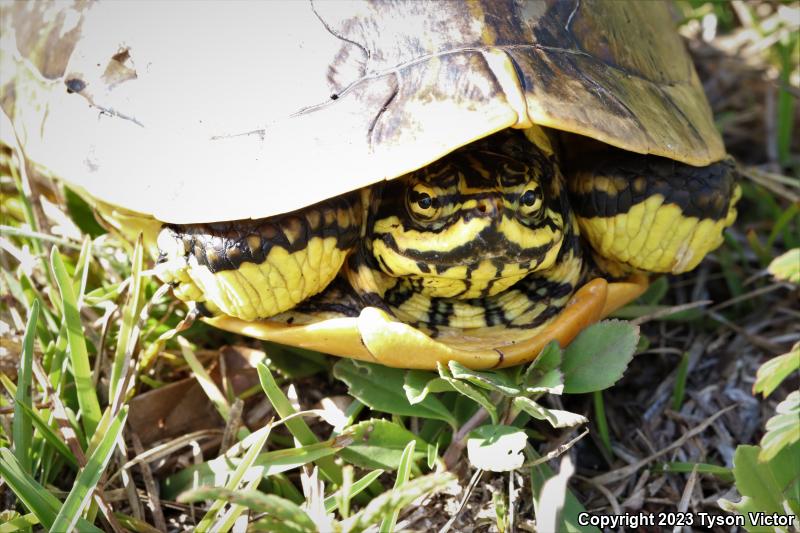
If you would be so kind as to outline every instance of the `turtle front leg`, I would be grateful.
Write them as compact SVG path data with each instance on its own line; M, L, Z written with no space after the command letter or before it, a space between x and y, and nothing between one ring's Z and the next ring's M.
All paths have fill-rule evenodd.
M681 273L694 269L705 256L723 242L723 230L734 222L737 213L735 207L741 193L734 164L729 160L702 167L695 167L659 157L625 154L603 160L593 165L576 169L568 179L572 204L579 222L582 237L590 244L598 267L612 276L621 277L632 272Z

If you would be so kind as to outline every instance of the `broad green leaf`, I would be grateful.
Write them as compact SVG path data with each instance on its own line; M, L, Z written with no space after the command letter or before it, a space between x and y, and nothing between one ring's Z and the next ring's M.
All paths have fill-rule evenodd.
M735 479L736 487L742 498L738 503L720 499L717 503L725 510L742 514L746 519L748 531L755 533L772 533L774 529L767 527L757 527L753 525L748 513L757 512L785 514L787 507L797 509L800 504L800 442L785 448L768 462L759 462L758 457L761 448L756 446L740 445L735 451L733 472Z
M633 356L639 336L639 328L623 321L611 320L593 324L579 334L575 340L564 351L561 369L564 375L564 393L585 393L608 388L620 379Z
M435 473L412 480L395 489L386 492L375 498L361 511L343 523L344 530L353 533L358 533L379 522L387 514L403 508L415 500L427 494L444 488L455 481L455 476L449 473Z
M464 380L472 384L487 390L499 392L508 396L515 396L521 394L521 389L510 380L507 374L503 371L478 371L472 370L455 361L451 361L447 364L453 378Z
M794 248L777 257L769 264L768 271L777 279L783 281L789 281L796 284L800 284L800 248Z
M81 232L95 238L106 233L106 230L99 224L95 218L93 210L81 197L68 187L63 188L67 211L71 220L77 225Z
M411 405L404 392L405 371L376 364L367 363L350 359L343 359L334 364L334 376L347 384L350 394L372 409L403 416L411 416L443 420L454 427L458 424L454 417L441 401L432 396L428 396L418 403Z
M782 450L788 446L800 440L800 391L793 391L776 408L776 414L766 422L766 431L760 443L762 449L759 454L759 460L763 462L769 461L773 458Z
M454 390L447 381L441 378L433 372L420 370L407 370L405 374L403 388L410 404L414 405L422 402L430 393L445 392Z
M298 531L311 532L317 531L316 526L309 516L296 504L286 499L271 494L267 494L254 490L232 490L227 488L201 487L196 489L182 493L178 498L178 502L187 503L200 502L206 500L218 500L243 506L257 513L266 513L272 518L293 527Z
M522 452L527 444L527 435L521 428L503 425L485 425L474 430L468 435L467 446L468 458L473 467L485 470L499 472L514 470L521 467L524 462L524 456Z
M560 369L562 361L562 351L557 341L552 341L546 346L535 360L528 366L523 377L523 382L526 392L530 394L543 393L562 394L564 388L563 381L563 375Z
M537 403L532 399L524 397L516 397L513 401L515 407L529 414L533 417L540 420L545 420L551 424L554 428L570 427L589 422L584 416L574 413L562 410L546 408Z
M340 452L340 456L346 461L360 467L372 469L395 470L399 467L404 450L410 441L416 441L419 451L415 452L415 459L422 459L426 443L409 431L396 423L382 419L371 419L352 426L348 430L352 432L353 440L351 444Z
M101 416L101 411L92 378L92 370L89 360L83 330L72 281L67 272L57 248L53 246L51 254L51 267L61 295L61 307L63 311L69 347L69 352L78 400L81 411L84 430L87 436L94 434Z
M398 489L407 483L410 477L411 470L416 442L415 440L409 441L402 454L397 471L394 487L394 489ZM395 529L395 525L398 518L399 509L394 509L392 513L387 513L384 517L379 529L381 533L390 533Z
M31 409L31 391L35 333L40 304L37 298L31 306L24 336L22 353L20 357L19 368L15 401L12 433L14 445L14 453L23 469L29 474L32 470L32 451L31 446L33 434L32 421L28 412L25 408Z
M800 341L792 347L788 353L775 357L767 361L760 366L757 372L756 380L753 386L753 394L761 393L765 399L768 396L790 375L794 372L800 369Z
M473 385L466 381L453 378L447 366L439 362L437 365L440 376L446 381L458 392L462 395L472 400L485 409L489 414L494 424L499 423L499 416L497 408L495 404L484 390Z
M122 432L128 412L128 406L123 406L108 428L98 446L87 460L87 464L79 473L68 496L60 510L51 529L55 531L71 531L78 522L85 507L89 502L100 478L105 470Z

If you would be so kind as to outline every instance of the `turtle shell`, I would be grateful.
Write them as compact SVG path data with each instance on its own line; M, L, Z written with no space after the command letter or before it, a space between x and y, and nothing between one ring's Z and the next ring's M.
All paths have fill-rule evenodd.
M505 128L527 128L534 124L588 136L631 152L664 156L696 166L721 160L725 152L692 64L672 24L668 6L661 2L484 0L471 2L270 2L161 4L151 9L127 2L59 4L17 3L2 6L2 72L16 72L0 86L0 102L27 157L91 196L112 206L170 223L194 223L273 216L415 170L468 143Z

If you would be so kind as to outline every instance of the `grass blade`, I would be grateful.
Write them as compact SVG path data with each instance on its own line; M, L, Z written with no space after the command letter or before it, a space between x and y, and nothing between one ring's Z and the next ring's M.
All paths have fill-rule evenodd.
M61 301L70 351L70 356L78 400L82 415L82 422L86 435L93 435L101 416L101 412L96 392L93 383L86 345L72 281L68 275L58 250L54 247L51 254L51 266L61 294Z
M36 327L40 304L38 300L34 300L31 307L23 342L15 401L13 425L12 431L15 455L24 471L31 473L32 463L31 448L33 433L32 420L24 408L32 406L31 390L33 359L33 353Z
M406 483L400 488L390 490L373 499L365 508L343 523L347 531L354 532L360 532L374 524L386 513L401 509L421 496L443 489L457 478L451 473L435 473L414 479Z
M29 406L22 404L18 404L26 414L47 443L49 444L72 465L76 469L80 468L78 462L74 454L47 423Z
M71 491L57 515L51 529L55 531L69 531L76 525L84 508L89 502L100 478L104 471L111 457L124 426L128 411L128 407L124 406L113 420L96 449L89 458L86 466L79 474Z
M287 418L296 412L275 381L268 367L263 362L258 364L257 369L262 388L275 409L282 418ZM286 425L294 437L305 447L320 442L302 418L293 418L286 421ZM321 472L331 481L337 485L341 485L343 478L341 468L335 464L333 458L326 456L315 461Z
M27 509L34 514L45 527L50 529L55 519L60 502L51 494L40 485L26 472L13 454L6 448L0 448L0 475Z
M225 422L230 421L230 406L228 402L213 380L197 358L189 343L182 337L178 335L177 340L182 352L184 358L194 374L196 379Z
M609 457L613 457L610 435L605 412L604 400L602 395L602 391L594 391L593 395L595 415L595 421L602 444Z
M384 470L377 469L370 472L354 483L350 488L349 495L351 500L366 489L379 477L384 473ZM339 507L339 493L337 492L325 498L324 503L326 512L331 513Z
M6 448L0 448L0 475L17 497L47 530L53 530L53 525L58 512L62 505L59 500L23 470L12 453ZM79 531L94 533L103 531L81 518L78 523Z
M136 244L132 257L131 282L129 287L127 300L122 313L122 319L112 365L109 386L109 398L114 399L117 395L118 389L124 377L126 364L129 354L129 348L137 341L132 336L139 314L142 303L142 278L141 274L143 266L143 246L141 235Z
M684 398L687 378L689 361L690 357L688 352L684 352L680 361L673 390L671 410L678 412L680 411Z
M227 455L223 455L215 459L196 465L189 466L167 478L163 483L162 497L166 499L174 498L178 494L191 487L198 487L202 485L209 485L220 486L225 483L240 460ZM257 458L254 465L264 467L264 477L289 470L313 462L319 462L320 458L331 456L338 451L348 441L340 438L336 438L302 447L283 449L261 453Z
M394 489L398 489L407 483L409 480L416 442L415 440L411 440L404 449L397 472L397 476L394 485ZM401 508L396 508L387 513L381 523L380 528L380 533L389 533L394 530L399 514Z
M287 524L295 531L313 532L317 530L315 524L305 511L289 500L270 494L266 494L256 491L234 491L227 489L208 487L203 487L181 495L179 502L191 502L200 501L211 498L219 498L231 503L241 505L259 513L266 513L274 519Z
M256 442L252 444L244 455L241 461L226 484L225 489L232 491L236 491L239 487L240 482L245 478L245 475L249 473L249 480L260 478L264 468L256 468L251 470L255 461L260 453L270 433L271 427L270 423L265 429ZM209 508L201 521L197 524L196 531L199 533L207 532L217 518L220 511L226 503L226 500L218 497ZM225 531L222 529L214 528L214 531Z

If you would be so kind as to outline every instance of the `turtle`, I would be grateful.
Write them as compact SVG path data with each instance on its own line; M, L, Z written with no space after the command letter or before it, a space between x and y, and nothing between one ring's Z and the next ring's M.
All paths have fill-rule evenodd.
M477 0L424 2L394 1L195 4L189 25L183 5L167 4L147 8L119 2L50 7L32 3L3 7L3 44L3 71L16 73L0 87L0 102L26 159L84 195L107 225L133 239L141 233L161 279L212 325L258 338L398 367L436 368L437 363L455 359L472 368L504 367L532 360L549 340L567 343L581 330L644 292L649 274L688 272L721 243L723 230L735 220L739 190L735 165L728 157L691 61L663 2Z

